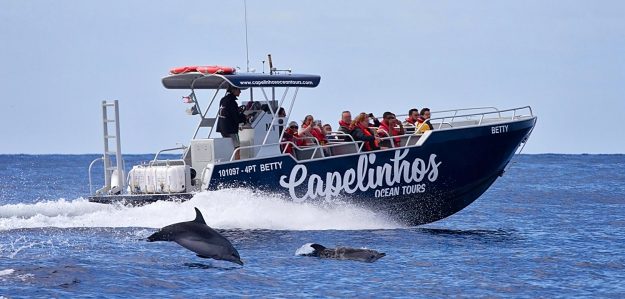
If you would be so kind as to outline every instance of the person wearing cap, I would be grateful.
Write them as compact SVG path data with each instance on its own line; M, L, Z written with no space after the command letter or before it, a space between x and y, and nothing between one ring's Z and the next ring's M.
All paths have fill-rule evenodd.
M221 99L220 104L216 131L220 133L225 138L231 138L235 150L240 147L240 141L238 133L239 131L239 124L246 122L246 116L239 110L239 106L236 101L242 90L234 86L230 86L227 90L227 94ZM236 151L234 159L239 161L240 157L240 152Z
M288 153L293 155L293 143L297 146L301 146L305 145L305 141L299 138L298 131L298 124L294 121L290 121L287 127L284 131L282 137L280 148L283 153Z

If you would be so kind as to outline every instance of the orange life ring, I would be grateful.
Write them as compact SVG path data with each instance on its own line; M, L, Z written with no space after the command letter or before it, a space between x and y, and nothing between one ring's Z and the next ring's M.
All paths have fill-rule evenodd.
M192 72L199 72L203 74L233 74L237 71L232 67L213 65L215 66L187 66L171 68L170 71L171 74L180 74Z

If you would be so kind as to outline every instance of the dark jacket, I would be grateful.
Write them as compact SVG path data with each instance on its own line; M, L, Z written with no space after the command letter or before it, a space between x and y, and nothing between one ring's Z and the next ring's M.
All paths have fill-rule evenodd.
M222 98L220 102L219 115L217 125L217 132L224 134L231 134L238 133L240 123L245 123L246 119L245 115L239 111L239 107L236 101L238 99L232 94L228 93L227 95Z
M362 141L366 143L365 147L363 148L366 150L378 150L379 146L376 144L376 140L374 134L370 131L371 135L369 135L365 134L359 126L357 126L352 130L351 134L353 137L355 141Z

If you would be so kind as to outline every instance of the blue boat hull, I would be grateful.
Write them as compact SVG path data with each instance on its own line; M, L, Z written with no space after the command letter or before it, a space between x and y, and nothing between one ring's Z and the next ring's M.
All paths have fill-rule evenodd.
M522 142L526 140L535 124L536 118L484 126L468 127L450 130L433 131L422 145L361 154L297 161L289 155L231 162L214 165L208 190L230 187L246 187L282 195L296 202L323 201L342 201L357 204L387 215L398 221L411 225L425 224L445 218L463 209L484 193L502 173Z

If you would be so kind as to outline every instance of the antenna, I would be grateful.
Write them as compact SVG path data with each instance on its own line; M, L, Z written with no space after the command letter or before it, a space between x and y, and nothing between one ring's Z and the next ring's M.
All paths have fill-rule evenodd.
M244 9L245 27L245 35L246 53L246 62L247 67L246 71L249 72L250 68L249 67L249 55L248 38L248 34L247 15L247 4L246 6L247 1L245 0L244 1Z
M272 60L271 54L268 54L268 59L270 74L273 75L274 69L273 65Z

